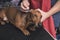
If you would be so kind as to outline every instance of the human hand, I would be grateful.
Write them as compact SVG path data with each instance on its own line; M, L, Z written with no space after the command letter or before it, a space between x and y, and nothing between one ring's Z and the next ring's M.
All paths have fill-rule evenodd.
M50 16L48 12L45 12L39 9L35 9L39 11L40 11L41 15L42 15L41 22L42 22L48 18Z
M27 1L29 0L23 0L21 4L21 8L26 11L27 10L29 10L29 5L31 4Z

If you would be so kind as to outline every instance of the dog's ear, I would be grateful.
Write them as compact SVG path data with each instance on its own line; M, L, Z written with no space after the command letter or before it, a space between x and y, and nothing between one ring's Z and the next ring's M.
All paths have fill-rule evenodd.
M35 14L41 17L42 17L41 12L37 10L35 10Z
M35 9L31 9L30 12L35 15L43 17L42 16L40 12L41 11L39 11Z
M35 13L38 17L38 19L39 17L41 21L42 16L40 11L36 10L35 9Z
M32 9L29 11L33 14L36 12L34 11L36 10Z

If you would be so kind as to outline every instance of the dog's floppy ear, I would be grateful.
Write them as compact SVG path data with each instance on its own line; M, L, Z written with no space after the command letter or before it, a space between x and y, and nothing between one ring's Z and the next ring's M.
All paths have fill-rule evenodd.
M36 12L34 11L36 10L32 9L29 11L33 14Z
M32 14L36 14L37 16L41 16L41 15L40 11L39 11L35 9L31 9L30 11Z

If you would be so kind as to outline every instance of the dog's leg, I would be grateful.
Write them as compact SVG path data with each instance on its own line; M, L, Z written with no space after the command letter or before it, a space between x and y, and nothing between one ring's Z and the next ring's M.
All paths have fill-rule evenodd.
M5 22L3 21L1 21L1 25L5 25Z
M16 25L16 27L22 31L24 35L28 36L29 35L30 35L29 31L25 28L24 27L26 26L20 26L20 24L18 23L14 24Z
M9 24L8 19L5 13L6 13L6 10L2 10L2 14L3 20L7 22L7 24L8 22Z
M25 35L27 36L30 35L29 31L26 29L22 27L24 26L20 26L19 28L24 34Z
M5 23L3 20L3 14L1 9L0 14L0 25L4 25Z
M29 31L28 31L23 23L24 19L23 21L22 17L20 17L20 14L17 14L15 23L16 27L20 29L24 34L24 35L28 35L26 36L30 35Z
M24 35L28 35L26 36L30 35L29 31L24 28L20 28L21 30L24 34Z

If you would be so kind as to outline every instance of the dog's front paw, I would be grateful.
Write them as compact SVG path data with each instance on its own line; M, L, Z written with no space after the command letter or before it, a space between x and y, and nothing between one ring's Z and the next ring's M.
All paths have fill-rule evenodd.
M1 23L1 25L5 25L5 22L1 21L0 25Z
M28 36L29 34L30 36L30 32L26 30L24 31L24 35Z

